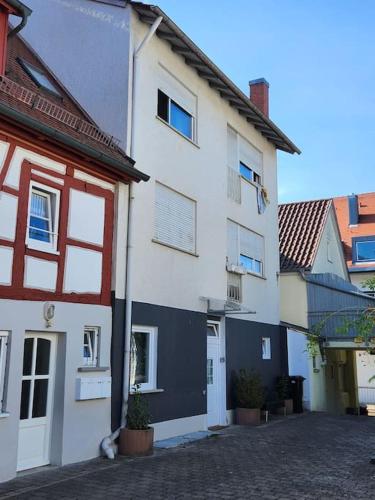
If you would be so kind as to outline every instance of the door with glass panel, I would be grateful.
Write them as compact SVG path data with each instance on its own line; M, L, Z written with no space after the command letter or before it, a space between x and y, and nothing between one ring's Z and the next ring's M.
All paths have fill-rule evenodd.
M215 322L208 322L207 327L207 423L208 427L214 426L220 424L220 392L219 369L220 364L219 361L220 346L219 329L219 324Z
M34 333L36 334L25 334L24 347L20 415L17 470L23 470L48 464L50 460L50 436L52 416L56 351L56 337L52 335Z

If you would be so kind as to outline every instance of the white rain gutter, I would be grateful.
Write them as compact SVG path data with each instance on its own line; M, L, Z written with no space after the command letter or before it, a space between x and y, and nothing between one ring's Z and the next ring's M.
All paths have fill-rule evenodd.
M134 195L134 182L131 182L129 186L127 241L126 276L125 291L125 320L124 343L123 384L123 390L120 427L109 436L102 440L101 447L106 456L110 459L114 459L115 455L115 449L114 440L118 438L120 432L126 425L126 421L130 384L129 378L130 366L130 351L132 320L132 298L131 293L132 289L131 282L133 239L133 227ZM132 80L132 94L130 116L128 121L130 128L130 149L129 156L134 159L135 153L135 149L136 107L139 90L137 85L139 69L138 59L141 53L153 36L163 19L160 15L151 26L148 32L138 47L134 52L133 57Z

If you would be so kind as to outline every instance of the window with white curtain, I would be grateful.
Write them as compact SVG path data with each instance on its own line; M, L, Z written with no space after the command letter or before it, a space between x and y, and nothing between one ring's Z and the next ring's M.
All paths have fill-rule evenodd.
M98 355L99 341L99 337L100 327L85 327L84 331L83 340L83 366L88 366L93 367L98 366Z
M239 265L246 269L247 272L261 276L264 276L264 237L228 219L227 224L227 258L228 264Z
M193 200L157 182L155 186L155 209L154 232L154 241L165 244L174 248L195 254L196 252L196 202Z
M262 343L262 359L268 360L271 359L271 339L268 337L262 337L261 341Z
M0 414L5 412L5 399L6 381L7 359L7 354L9 338L9 331L0 331Z
M27 241L27 247L34 249L49 252L56 252L57 248L57 238L60 195L60 191L40 184L33 181L30 185L28 222Z
M130 357L130 387L133 392L136 386L141 390L152 390L157 388L157 383L156 379L157 371L157 328L146 326L138 326L134 325L132 329Z

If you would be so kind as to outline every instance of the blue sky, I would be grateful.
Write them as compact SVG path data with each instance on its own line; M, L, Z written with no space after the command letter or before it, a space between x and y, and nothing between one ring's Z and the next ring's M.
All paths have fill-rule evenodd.
M279 153L279 199L283 202L375 191L375 157L373 152L375 143L375 1L369 0L256 0L235 0L231 2L208 0L159 0L156 2L238 86L247 93L249 80L264 76L270 83L270 117L295 143L302 151L301 156Z

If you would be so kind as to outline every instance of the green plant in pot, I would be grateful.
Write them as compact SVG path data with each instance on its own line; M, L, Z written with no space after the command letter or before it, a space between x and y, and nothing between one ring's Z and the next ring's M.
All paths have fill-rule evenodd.
M293 400L291 397L291 386L290 381L288 376L282 375L277 378L276 385L276 390L278 394L279 399L284 402L284 408L282 409L283 413L285 407L285 414L289 414L293 413Z
M236 406L236 416L237 424L242 425L259 425L260 421L260 410L264 403L264 389L262 385L262 381L260 375L254 371L248 371L244 369L241 369L234 379L234 387Z
M122 429L120 433L119 446L119 452L121 455L134 456L151 454L153 449L153 445L154 429L149 426L150 422L150 415L147 401L145 397L140 391L140 386L136 385L133 394L132 394L127 415L127 423L126 428Z

